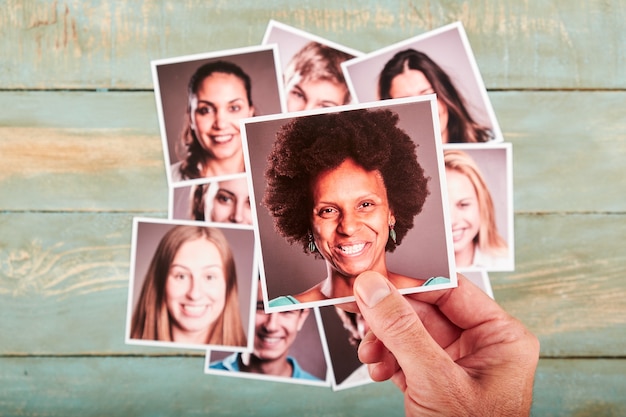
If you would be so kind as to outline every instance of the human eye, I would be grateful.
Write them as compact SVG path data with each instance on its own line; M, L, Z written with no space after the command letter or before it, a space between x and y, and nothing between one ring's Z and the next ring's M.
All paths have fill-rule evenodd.
M234 104L229 107L230 112L235 113L237 113L241 111L242 110L242 106L239 104Z
M211 106L205 105L200 105L196 110L196 114L203 116L208 114L213 113L213 108L212 110Z
M335 208L331 207L323 207L317 210L317 215L322 218L326 219L330 219L334 217L338 214L338 212Z
M182 281L189 277L189 274L184 271L178 270L172 270L169 275L170 275L171 278L177 281Z
M296 85L289 91L289 94L294 98L301 101L306 101L306 97L303 91Z
M359 203L358 208L361 212L362 211L368 212L373 210L376 206L375 202L370 200L366 200Z
M211 268L206 268L203 272L202 277L207 281L215 281L220 279L224 276L223 275L221 268L217 267L209 267Z
M216 194L215 199L217 201L222 204L227 205L233 204L234 200L232 196L229 194L221 191Z

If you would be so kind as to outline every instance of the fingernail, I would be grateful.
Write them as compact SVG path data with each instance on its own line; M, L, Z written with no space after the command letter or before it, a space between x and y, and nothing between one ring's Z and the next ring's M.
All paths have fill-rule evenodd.
M372 273L367 278L359 281L356 287L356 291L359 297L369 308L376 306L379 302L390 294L390 289L385 279L380 275L376 273Z

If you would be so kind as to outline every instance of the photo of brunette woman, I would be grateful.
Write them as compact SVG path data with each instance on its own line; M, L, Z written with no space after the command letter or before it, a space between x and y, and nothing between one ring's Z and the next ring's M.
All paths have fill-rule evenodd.
M342 64L351 92L359 102L433 94L437 94L442 143L479 143L493 141L502 141L502 135L464 30L460 23L454 23L357 58Z
M272 20L268 25L263 42L265 44L276 43L278 47L284 81L283 86L285 95L287 112L291 112L349 104L351 99L342 69L341 63L360 55L359 52L303 31Z
M168 171L168 178L171 185L198 178L217 177L244 172L244 166L239 125L239 120L261 114L282 112L277 74L275 47L265 46L161 60L152 62L153 75L157 105L161 123L161 132Z
M450 237L446 233L448 221L442 197L443 162L436 137L433 119L436 104L433 96L396 101L385 105L374 103L341 110L328 109L297 117L283 115L248 121L244 124L246 143L249 155L261 249L261 269L268 299L268 309L291 309L313 305L334 304L353 300L352 281L365 270L378 270L406 293L438 288L436 284L454 286L453 255Z
M209 346L226 346L243 350L247 347L247 336L249 329L249 315L252 301L251 286L253 272L253 261L254 239L252 231L211 227L146 219L135 219L133 233L133 262L131 266L131 284L129 288L129 297L127 331L127 343L203 349Z
M252 226L252 219L248 187L245 175L218 181L210 181L187 186L174 188L172 203L172 218L175 219L246 225Z
M510 144L498 144L485 148L465 147L461 149L448 147L444 151L448 194L456 265L458 269L485 269L491 271L505 271L514 269L513 250L513 218Z

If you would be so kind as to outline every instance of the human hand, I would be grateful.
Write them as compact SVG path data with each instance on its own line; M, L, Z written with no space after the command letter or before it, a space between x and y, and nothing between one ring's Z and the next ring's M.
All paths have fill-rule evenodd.
M370 375L375 382L390 379L404 392L406 416L526 416L530 414L534 376L538 361L539 341L519 321L509 315L494 301L460 274L457 288L424 292L402 296L387 279L375 272L368 271L357 277L354 286L355 297L361 313L371 329L360 344L358 352L360 360L368 365Z

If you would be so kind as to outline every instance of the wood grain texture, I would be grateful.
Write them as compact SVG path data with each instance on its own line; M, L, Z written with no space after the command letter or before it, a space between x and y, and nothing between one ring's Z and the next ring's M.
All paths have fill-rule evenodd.
M2 92L0 96L0 107L6 110L0 116L0 161L3 167L0 173L0 195L4 195L1 205L3 210L119 210L160 211L167 210L167 190L166 175L153 93L141 93L29 92Z
M131 226L134 213L5 213L0 216L0 230L12 239L4 238L0 250L0 304L7 313L0 323L0 333L14 336L0 340L0 355L124 354L129 352L151 354L167 352L124 346L124 339L130 256ZM516 217L516 272L491 274L495 297L504 308L527 325L540 339L542 357L623 357L626 342L624 304L626 292L622 277L626 274L626 253L614 243L626 236L626 224L622 216L606 215L521 215Z
M163 155L153 92L1 92L0 105L4 110L0 115L0 194L11 198L2 198L1 207L5 210L118 210L167 211L167 187ZM507 142L513 143L514 206L517 213L591 212L624 213L626 209L626 182L612 180L626 177L626 165L617 155L626 155L626 119L622 116L626 104L626 92L530 92L508 91L489 94Z
M0 208L0 416L205 415L403 416L401 395L390 382L341 391L204 375L202 352L124 345L132 216L166 217L167 185L149 61L156 59L260 44L268 19L274 19L367 53L457 20L463 22L506 140L513 143L514 175L516 271L490 274L496 300L540 337L542 354L535 384L533 416L626 416L626 298L624 237L626 233L626 163L626 39L623 35L626 7L624 0L501 2L494 0L343 1L273 0L254 2L147 0L124 2L113 0L0 0Z
M350 416L404 416L401 393L389 382L373 384L337 392L326 389L263 381L245 380L245 393L241 389L243 380L202 374L203 358L182 358L70 357L66 358L0 358L0 387L0 409L5 417L20 416L133 416L137 417L170 416L285 416L289 415L345 417ZM535 385L535 399L532 410L532 416L618 417L626 414L626 360L565 360L540 360ZM554 396L555 387L559 389L560 396Z
M626 6L622 0L594 0L575 4L567 0L560 0L547 3L501 2L496 0L416 1L387 2L349 0L340 4L331 0L295 2L287 0L274 0L260 3L247 0L242 2L146 0L139 2L102 1L96 0L81 2L38 0L4 0L0 12L0 48L8 58L0 61L0 89L146 89L152 87L149 60L260 44L268 19L275 19L364 52L369 52L458 20L463 22L487 87L501 89L613 89L626 87L626 69L624 65L626 42L621 30L626 14Z

